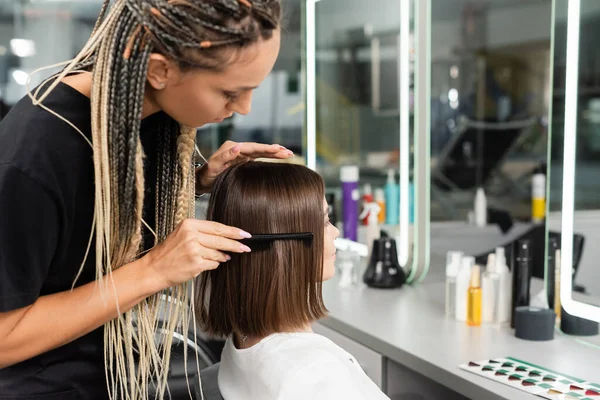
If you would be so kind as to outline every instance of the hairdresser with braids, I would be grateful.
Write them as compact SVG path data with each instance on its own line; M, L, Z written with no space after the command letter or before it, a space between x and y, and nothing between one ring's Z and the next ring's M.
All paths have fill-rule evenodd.
M227 254L251 251L239 241L249 235L237 228L192 219L194 193L209 192L216 176L231 165L259 157L286 159L292 153L280 146L251 143L225 143L199 170L192 167L196 127L223 120L235 113L249 113L252 92L270 72L278 54L280 42L280 0L106 0L89 42L59 74L50 78L19 102L0 124L0 399L54 400L73 399L146 399L150 380L158 385L159 398L164 399L170 347L155 348L155 330L186 332L193 322L190 306L191 280L206 269L226 268ZM165 325L155 325L165 292L173 304Z

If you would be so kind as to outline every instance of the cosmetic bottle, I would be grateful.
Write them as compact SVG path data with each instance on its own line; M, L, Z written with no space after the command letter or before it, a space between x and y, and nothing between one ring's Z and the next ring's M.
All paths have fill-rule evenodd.
M456 282L456 309L455 318L459 321L466 322L467 318L467 312L468 292L470 284L471 273L471 269L474 264L474 257L470 256L467 256L462 258L461 266L457 275Z
M461 264L463 253L459 251L451 251L447 253L446 270L445 310L446 317L455 317L456 307L456 283L457 277Z
M504 247L498 247L495 251L495 258L496 266L495 271L499 277L499 287L497 301L497 311L494 323L505 323L510 321L511 316L512 294L512 283L511 274L507 265Z
M393 169L389 169L388 172L387 182L385 186L386 210L386 224L391 225L399 225L399 186L395 179L395 172Z
M515 266L513 273L512 308L511 327L514 328L514 315L516 307L528 306L530 302L530 282L531 260L530 256L531 252L530 245L530 241L526 239L522 239L517 242Z
M471 269L470 283L467 296L467 324L470 326L480 326L482 319L482 290L480 286L480 268L478 265L474 265Z
M474 205L474 213L475 225L478 227L485 227L487 224L487 201L485 193L483 188L478 188L476 192L475 200Z
M541 223L545 219L546 207L546 176L543 172L541 168L538 168L532 177L532 222L537 223Z
M381 224L385 223L386 213L385 194L383 189L379 188L378 187L375 191L375 199L376 203L380 206L380 210L378 214L378 222Z
M481 315L483 323L491 323L495 322L497 318L500 293L500 277L496 270L496 261L495 254L493 253L488 255L486 270L482 275L481 283L482 297L482 310Z
M363 187L362 204L363 210L365 209L367 204L372 203L374 200L372 189L370 184L366 183ZM361 220L363 225L368 225L369 221L369 216L368 214Z
M374 241L380 238L380 227L378 221L378 215L380 208L378 204L374 202L366 203L365 207L361 216L366 215L368 222L366 229L366 243L369 250L369 254L371 254L373 246Z
M342 185L342 204L344 238L348 239L352 241L357 241L358 231L358 212L359 192L358 188L359 174L359 170L358 166L343 166L340 170L340 178Z

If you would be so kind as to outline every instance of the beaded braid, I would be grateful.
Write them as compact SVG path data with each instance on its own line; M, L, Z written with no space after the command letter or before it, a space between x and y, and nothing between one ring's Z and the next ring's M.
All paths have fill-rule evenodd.
M91 36L82 50L65 68L39 97L37 91L32 101L60 118L65 119L42 104L48 94L69 72L85 70L92 72L92 140L95 180L95 206L93 227L96 239L96 273L98 280L115 269L140 257L142 253L142 215L144 200L143 150L140 139L141 119L149 55L155 51L177 62L181 69L203 68L217 71L227 65L229 54L226 49L237 50L263 39L269 39L279 24L281 11L280 0L118 0L109 8L110 0L105 0ZM189 323L195 325L192 299L194 288L190 281L150 297L105 325L105 352L107 384L111 398L126 400L148 399L148 385L151 380L157 389L156 397L161 399L165 397L171 346L175 331L187 338ZM154 245L164 240L182 220L194 215L194 170L192 159L195 143L195 129L182 126L167 115L161 113L155 127L157 136ZM167 331L165 342L159 350L155 342L155 333ZM172 300L166 305L161 300L165 294Z

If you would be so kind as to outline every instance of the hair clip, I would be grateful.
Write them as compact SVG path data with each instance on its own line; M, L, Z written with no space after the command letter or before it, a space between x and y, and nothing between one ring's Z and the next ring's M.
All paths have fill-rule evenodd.
M291 233L269 234L253 234L251 238L241 240L244 241L252 242L261 241L286 240L307 240L312 241L313 237L313 233L307 232L303 233Z
M239 2L240 3L249 8L252 8L252 3L248 0L238 0Z

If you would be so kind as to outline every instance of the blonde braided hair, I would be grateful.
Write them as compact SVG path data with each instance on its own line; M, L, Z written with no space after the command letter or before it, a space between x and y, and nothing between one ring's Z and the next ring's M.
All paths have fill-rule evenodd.
M278 0L118 0L109 8L110 0L105 0L91 37L77 56L66 64L62 72L50 78L51 83L42 85L31 96L34 103L64 120L82 135L93 148L95 190L93 230L95 234L96 276L102 291L102 278L118 268L140 257L143 252L142 228L145 185L143 163L144 154L140 138L141 120L148 64L151 53L158 52L176 61L181 70L198 68L218 71L226 65L223 48L242 48L262 38L268 38L278 26L281 12ZM149 381L156 385L156 398L165 398L172 340L176 332L186 339L191 323L196 329L193 306L194 288L190 281L149 297L125 313L118 312L119 317L105 324L105 355L107 384L111 398L136 400L149 398ZM192 160L195 144L196 129L183 126L162 113L157 128L158 139L155 227L146 226L155 236L154 246L164 240L180 222L194 215L194 171ZM43 101L66 75L80 71L92 71L91 106L92 134L91 141L73 124L44 105ZM155 343L156 332L166 332L162 349ZM187 366L187 347L184 347L184 361Z

